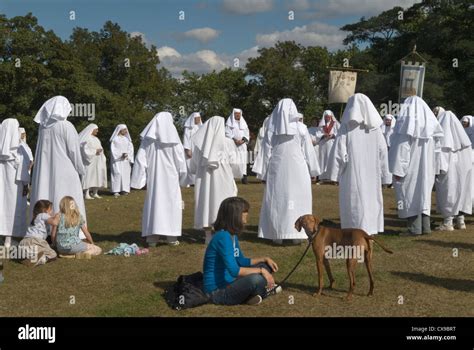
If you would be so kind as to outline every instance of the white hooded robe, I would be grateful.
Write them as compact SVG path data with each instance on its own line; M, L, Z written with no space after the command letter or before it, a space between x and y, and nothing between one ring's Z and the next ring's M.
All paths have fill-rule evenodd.
M171 114L167 112L160 112L154 117L140 135L142 141L136 156L133 171L131 184L133 188L139 189L147 186L144 206L142 216L142 237L155 235L170 236L181 236L183 205L180 186L180 181L184 182L187 174L184 150L173 122Z
M368 96L358 93L349 98L343 115L339 132L329 158L328 174L331 181L339 181L339 201L341 228L356 228L361 229L371 235L384 231L384 218L382 188L382 183L387 184L390 180L388 169L387 148L380 126L383 121Z
M437 210L445 218L459 215L461 213L472 214L472 155L471 142L465 132L461 123L455 115L450 111L445 111L439 117L439 121L444 133L444 137L441 146L441 152L438 152L438 161L445 164L437 166L441 169L447 169L447 172L442 171L436 178L435 184L436 188L436 198Z
M89 124L79 135L79 140L81 148L82 156L85 169L85 174L82 178L82 185L84 190L92 188L107 188L107 177L106 158L103 151L97 156L97 149L103 149L100 141L97 137L92 135L93 131L99 127L95 124Z
M335 142L335 138L337 135L340 127L340 123L336 119L332 111L326 110L323 114L323 118L322 118L315 134L318 149L317 153L319 158L319 164L322 172L318 179L323 180L329 180L329 175L327 171L328 164L331 162L330 155L333 146ZM327 115L331 116L331 119L334 124L328 136L335 136L332 138L327 138L324 129L326 125L325 116Z
M392 138L389 153L389 171L400 180L394 179L394 186L396 194L398 212L399 218L407 218L424 214L429 216L431 211L431 197L436 174L445 169L439 169L436 161L435 152L439 152L443 135L443 131L436 117L426 103L418 95L407 98L402 106Z
M202 118L199 124L195 124L195 119L202 116L198 113L194 112L187 118L184 124L183 144L184 150L188 150L193 151L194 147L192 140L192 138L202 125ZM185 154L186 159L186 163L188 171L188 176L186 180L186 185L195 185L195 175L189 171L191 164L191 159Z
M119 135L119 132L127 128L126 124L119 124L110 139L111 145L111 155L110 153L111 161L111 193L130 192L131 165L134 163L134 149L129 132L125 136ZM128 154L125 159L122 158L123 154Z
M242 110L238 109L233 109L232 114L228 118L226 122L225 133L227 137L233 140L240 141L244 138L248 141L250 140L249 129L247 124L243 116ZM248 155L247 150L247 142L237 146L237 159L239 166L240 171L238 177L241 177L247 174ZM234 116L235 112L240 112L241 114L240 120L237 121Z

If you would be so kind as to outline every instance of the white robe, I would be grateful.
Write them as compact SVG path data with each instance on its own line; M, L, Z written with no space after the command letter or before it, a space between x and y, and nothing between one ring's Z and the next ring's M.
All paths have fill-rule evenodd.
M231 138L229 139L240 141L244 138L250 141L249 130L247 124L241 115L240 121L234 120L232 115L228 119L226 124L225 133L226 137ZM238 146L237 145L236 161L238 162L240 170L237 177L241 177L247 174L248 154L247 145L248 144L244 143Z
M220 117L211 117L203 126L193 138L195 145L191 165L191 170L196 176L196 180L194 189L195 199L194 228L199 229L210 227L214 224L221 203L224 199L238 195L238 190L234 180L236 169L239 165L235 155L236 151L236 147L234 143L231 139L225 137L224 119ZM197 137L202 141L196 142Z
M267 132L263 146L263 163L269 163L262 166L264 173L259 174L262 179L266 181L261 211L259 220L258 237L266 239L305 239L307 235L303 232L298 232L293 225L299 216L312 213L312 199L311 176L319 175L320 170L310 135L306 128L306 132L293 135L272 135L271 131Z
M467 121L469 124L468 128L464 128L464 129L468 136L471 142L472 151L471 155L472 159L472 169L473 167L472 176L472 182L471 187L472 201L473 207L474 205L474 124L474 118L469 115L462 117L461 121Z
M0 157L0 236L7 236L22 237L25 235L27 226L27 197L22 195L24 186L29 184L29 175L28 170L30 161L28 156L19 148L13 148L15 149L5 150L5 156ZM18 123L15 119L14 124L10 131L14 133L13 137L17 137ZM4 146L9 147L10 145L4 144L4 140L0 140L0 147Z
M131 165L134 161L134 152L133 145L126 136L118 135L113 140L111 143L111 193L130 192ZM128 159L121 159L124 152L128 155Z
M174 236L181 236L182 226L182 217L183 205L180 186L180 179L185 178L187 173L184 155L184 150L181 144L165 144L149 139L144 139L136 155L132 178L132 187L137 189L141 188L146 184L147 187L146 192L145 202L142 215L142 238L153 235Z
M59 120L49 127L40 126L37 146L35 156L36 161L33 171L31 198L31 211L36 201L43 199L50 200L53 204L53 211L58 213L60 200L65 196L71 196L75 201L82 216L86 221L86 213L83 196L82 187L79 175L84 175L85 172L81 155L78 136L77 132L73 125L67 120Z
M389 169L392 174L402 179L393 181L396 194L398 212L399 218L407 218L423 214L429 216L431 211L431 203L432 191L436 175L448 169L439 168L442 164L436 161L435 151L439 153L443 136L442 128L431 110L422 99L415 95L406 99L399 116L394 134L391 140L391 146L389 152Z
M327 171L328 164L332 161L330 158L330 154L333 146L335 142L335 138L329 139L324 138L325 133L324 132L324 126L320 125L317 129L315 136L316 138L318 149L319 164L322 172L318 179L323 180L330 180L329 175ZM340 125L336 120L330 134L336 136L337 136ZM324 122L324 119L321 121Z
M90 135L81 146L82 155L85 168L85 174L82 178L82 185L84 190L91 188L107 188L107 177L106 158L103 151L97 156L97 149L103 149L100 140L96 136Z
M471 142L463 129L462 125L457 118L452 112L448 111L441 114L439 120L444 132L444 136L441 151L437 153L437 161L443 163L437 167L448 170L442 172L435 178L437 211L445 218L459 215L461 213L472 214L472 155Z
M361 229L371 235L384 231L384 213L383 208L382 183L389 184L391 179L388 169L387 147L380 128L368 130L362 126L343 124L340 129L330 156L331 161L328 167L328 174L330 181L339 181L339 201L341 228L356 228Z
M192 141L192 138L194 135L199 129L202 124L200 125L195 125L191 128L187 127L184 128L183 142L183 146L185 150L189 150L192 152L194 148L194 145ZM186 163L188 171L188 176L185 183L187 185L194 185L195 183L195 175L190 172L189 170L191 166L191 158L189 158L185 155L186 159Z

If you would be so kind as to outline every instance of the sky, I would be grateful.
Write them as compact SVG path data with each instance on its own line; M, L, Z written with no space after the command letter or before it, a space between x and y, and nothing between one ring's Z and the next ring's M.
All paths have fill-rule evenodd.
M336 50L343 47L342 41L347 34L338 29L345 24L358 22L362 16L367 18L397 6L407 8L421 0L163 0L0 0L0 13L10 17L31 13L38 18L39 24L48 30L52 30L63 39L68 39L74 27L82 27L94 31L99 31L107 20L118 23L122 29L132 34L141 36L146 44L156 46L162 66L166 67L175 76L179 76L184 69L201 74L214 70L219 71L234 64L236 57L243 68L249 58L257 56L259 48L272 46L278 41L293 40L305 46L324 46L331 50ZM75 20L70 20L70 11L75 11ZM290 18L289 11L294 12L294 18Z

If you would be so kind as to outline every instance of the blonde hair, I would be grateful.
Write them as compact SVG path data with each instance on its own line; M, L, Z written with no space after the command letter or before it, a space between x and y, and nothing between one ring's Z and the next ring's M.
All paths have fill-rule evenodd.
M59 207L60 211L65 217L65 227L73 227L79 225L81 220L81 215L77 207L75 200L71 196L66 196L61 199Z

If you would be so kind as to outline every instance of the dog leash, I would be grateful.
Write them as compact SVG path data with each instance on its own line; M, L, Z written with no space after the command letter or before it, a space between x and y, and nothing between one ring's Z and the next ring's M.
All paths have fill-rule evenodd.
M269 295L273 293L277 288L283 286L285 283L294 272L300 264L304 258L308 251L314 239L317 235L319 232L320 228L319 224L317 230L310 238L308 242L308 244L303 254L296 265L294 267L281 282L275 285L274 287L267 291L267 295Z

